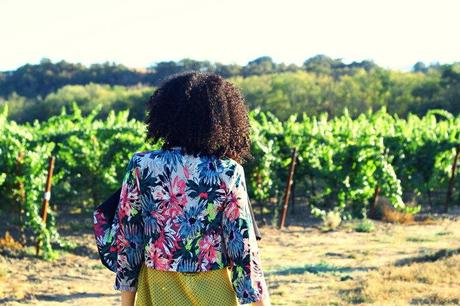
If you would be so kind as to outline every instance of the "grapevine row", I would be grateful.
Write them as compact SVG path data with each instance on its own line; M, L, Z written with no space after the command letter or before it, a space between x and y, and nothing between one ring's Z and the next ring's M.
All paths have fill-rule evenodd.
M311 213L320 216L331 210L336 211L345 218L364 217L371 211L376 193L386 197L395 208L414 213L420 209L420 205L406 204L413 198L425 197L429 203L435 201L433 193L442 190L453 202L458 195L455 191L459 179L455 176L460 143L460 118L443 111L432 111L422 117L411 115L404 119L388 114L384 109L378 112L363 114L354 119L347 113L339 117L330 118L325 114L316 117L304 114L293 116L283 122L272 114L255 110L250 112L253 159L249 160L245 166L249 184L251 198L265 204L271 199L280 199L285 186L292 147L297 148L299 158L294 178L297 188L308 203ZM45 181L48 156L56 155L56 162L51 201L51 209L64 210L71 208L89 209L103 200L118 187L129 157L134 152L158 148L158 144L152 145L145 143L145 127L140 121L128 120L128 112L110 113L106 119L95 119L100 109L96 109L88 116L82 116L80 109L75 106L70 114L64 112L44 122L20 125L8 119L7 108L0 112L0 186L2 209L17 211L21 228L31 233L32 240L39 239L45 256L52 256L52 243L61 243L55 225L55 211L51 210L49 222L44 225L39 216L41 199Z

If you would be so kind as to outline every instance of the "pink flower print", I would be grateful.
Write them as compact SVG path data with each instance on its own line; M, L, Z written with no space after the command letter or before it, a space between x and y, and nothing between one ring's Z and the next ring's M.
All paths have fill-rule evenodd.
M181 206L185 205L187 201L185 193L186 187L186 182L183 180L178 176L176 176L173 181L171 187L172 192L171 199L178 202Z
M120 220L124 218L125 216L129 216L131 211L131 208L127 201L123 202L122 201L119 211L119 218Z
M94 216L94 229L96 236L103 236L104 234L104 227L106 226L107 222L107 221L104 215L101 211L97 211Z
M184 180L180 179L177 175L170 184L169 189L168 187L169 192L165 198L166 205L165 215L170 217L175 218L181 214L182 214L182 210L184 206L185 206L187 202L187 198L185 193L186 191L186 184Z
M147 248L147 264L159 270L163 270L164 271L169 269L170 267L171 260L171 256L167 254L159 247L155 244L150 244Z
M187 201L186 192L186 183L179 176L175 176L167 185L160 185L155 187L153 195L155 200L159 201L158 210L166 216L171 218L175 218L182 213L182 208L186 205Z
M125 233L122 229L120 232L120 235L117 236L117 244L119 248L123 248L128 247L130 246L130 242L126 239Z
M120 267L120 268L125 269L130 268L129 263L126 255L119 254L117 258L117 262Z
M120 198L121 198L120 202L119 215L119 219L121 220L126 216L130 216L131 212L131 208L133 203L138 203L139 201L139 189L135 186L131 187L128 183L124 183L122 186L121 194Z
M200 253L199 256L199 260L202 261L204 260L210 263L215 263L217 260L217 252L216 248L220 245L221 240L220 235L215 234L211 234L202 238L199 242Z
M186 179L189 179L190 178L190 174L188 169L185 165L183 168L184 175Z
M208 193L206 192L201 192L199 195L199 197L203 199L207 199L208 197Z
M239 211L238 199L236 194L232 193L230 197L230 200L227 205L224 212L226 217L230 220L232 221L236 220L239 216L240 212Z
M155 200L159 200L162 204L163 203L169 200L169 195L168 193L163 186L159 185L154 187L153 197Z
M140 194L139 190L137 186L132 186L132 187L128 185L127 190L127 201L129 201L131 203L135 203L139 202L139 194Z
M174 227L175 227L174 223L169 220L168 220L164 227L160 231L158 239L155 241L155 245L169 255L174 252L178 249L180 248L178 242L180 238L178 237L177 232Z
M130 214L130 207L128 204L128 189L127 184L123 184L122 186L120 200L120 206L118 215L120 220L122 220L125 216L129 216Z
M171 218L175 218L181 214L182 210L181 206L179 205L175 202L169 202L169 206L164 210L164 215Z
M151 216L156 219L159 224L163 224L164 220L165 222L165 218L162 214L161 211L154 210L153 209L150 213Z

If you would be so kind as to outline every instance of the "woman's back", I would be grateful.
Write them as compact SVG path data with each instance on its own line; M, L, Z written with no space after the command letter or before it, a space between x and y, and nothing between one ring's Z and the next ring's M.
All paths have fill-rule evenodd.
M189 272L203 272L232 267L232 283L241 303L258 300L266 290L260 266L255 235L249 210L243 167L233 159L201 154L187 154L179 146L168 149L138 153L131 158L123 182L118 215L119 225L117 240L120 266L117 272L116 288L127 290L135 288L136 279L143 261L147 267L162 271Z

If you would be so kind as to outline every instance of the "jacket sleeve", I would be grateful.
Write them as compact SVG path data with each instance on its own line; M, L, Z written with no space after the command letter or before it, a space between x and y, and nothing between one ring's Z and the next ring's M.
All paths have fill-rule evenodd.
M251 216L249 209L248 196L246 186L244 170L242 166L238 164L229 187L228 201L224 209L223 222L223 234L228 257L231 263L232 279L232 284L240 304L248 304L268 297L268 292L263 273L260 261L257 242Z
M140 170L136 154L131 159L126 170L123 180L117 212L118 227L116 231L116 245L117 251L116 278L114 288L117 290L132 291L136 291L137 287L137 280L144 257L143 250L144 246L143 227L143 222L141 210L140 193Z

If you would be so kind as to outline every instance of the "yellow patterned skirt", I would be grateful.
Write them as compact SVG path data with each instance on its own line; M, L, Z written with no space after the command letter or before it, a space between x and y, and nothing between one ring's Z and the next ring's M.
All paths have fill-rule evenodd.
M171 305L178 306L189 306L193 305L202 306L233 306L238 305L235 292L230 281L230 270L226 268L204 272L188 273L161 271L146 267L143 263L139 276L136 302L135 306L152 306L156 305L167 306Z

